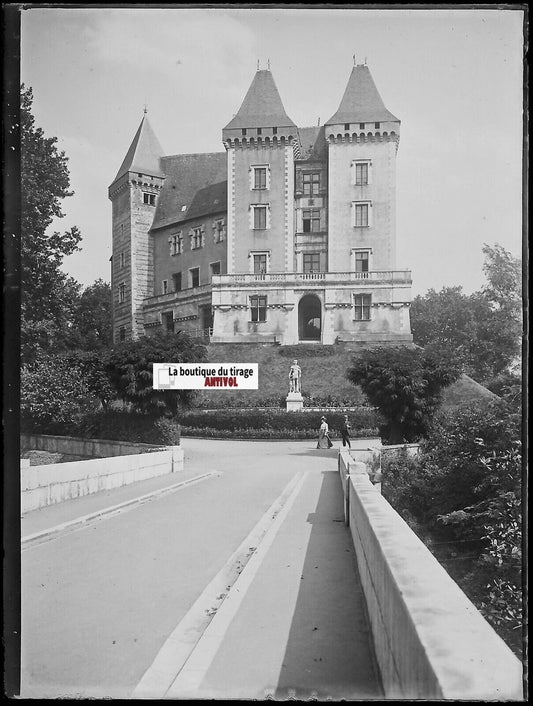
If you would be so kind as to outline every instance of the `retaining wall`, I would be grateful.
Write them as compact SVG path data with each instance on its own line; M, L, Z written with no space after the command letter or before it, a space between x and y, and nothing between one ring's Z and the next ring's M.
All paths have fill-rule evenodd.
M183 470L184 458L183 449L178 445L149 453L133 454L102 459L95 459L37 466L21 465L21 509L22 513L103 490L107 490L150 478Z
M376 655L386 697L401 699L523 700L521 663L425 546L385 499L371 482L365 463L354 462L346 452L339 452L339 468L342 484L346 494L345 509L355 549L370 621Z
M21 434L20 441L21 450L41 450L56 453L60 453L70 456L84 458L106 458L125 455L145 453L166 447L162 445L126 442L110 440L91 439L63 436L28 434Z

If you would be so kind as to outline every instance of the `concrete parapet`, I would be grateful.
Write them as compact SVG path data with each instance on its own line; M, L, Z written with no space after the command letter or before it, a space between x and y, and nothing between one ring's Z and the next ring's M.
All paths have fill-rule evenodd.
M103 490L107 490L150 478L183 470L184 457L183 450L179 445L148 454L141 454L118 456L102 459L94 459L29 467L21 467L21 509L22 513Z
M386 697L402 699L523 700L521 663L415 534L381 495L358 463L347 467L345 453L339 455L339 469L342 483L348 494L348 518L369 615L376 653Z
M56 453L62 453L68 456L78 456L82 458L106 458L131 454L137 454L149 452L155 449L159 450L166 447L162 445L95 439L86 439L74 437L36 434L21 434L21 449L40 450Z

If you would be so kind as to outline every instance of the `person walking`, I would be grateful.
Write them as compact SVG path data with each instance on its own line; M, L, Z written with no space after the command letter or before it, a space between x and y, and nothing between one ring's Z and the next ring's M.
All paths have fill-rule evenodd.
M329 426L327 422L326 417L322 416L321 419L321 424L319 430L319 435L318 439L317 448L331 448L333 445L329 436Z
M348 448L351 448L350 438L349 437L351 425L350 425L347 414L345 415L342 423L341 430L342 441L343 447L348 446Z

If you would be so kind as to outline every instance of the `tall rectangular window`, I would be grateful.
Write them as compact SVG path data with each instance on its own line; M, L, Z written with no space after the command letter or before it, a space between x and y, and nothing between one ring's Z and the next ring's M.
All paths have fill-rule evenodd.
M183 273L179 272L178 273L174 273L172 276L174 288L174 292L178 292L182 290L182 274Z
M173 312L164 312L162 315L162 320L163 326L166 332L173 333L174 331L174 325Z
M257 205L253 207L253 230L261 230L266 229L267 225L267 206Z
M224 219L219 219L213 222L214 240L215 243L219 243L224 241L225 237L225 223Z
M162 280L162 294L167 294L168 292L168 280Z
M267 296L250 296L251 322L262 322L266 321L266 316Z
M203 228L200 226L192 229L190 233L191 245L191 250L202 248L204 245L204 233Z
M265 274L267 270L267 254L265 253L253 254L253 262L254 274Z
M267 188L267 167L254 167L253 170L254 184L253 188L257 190L263 190Z
M369 203L355 203L354 212L354 227L367 227L369 224Z
M303 232L316 232L320 231L320 209L304 209L302 214Z
M219 275L221 271L221 263L219 262L215 262L210 264L211 275Z
M200 270L197 266L197 268L193 268L189 270L190 274L190 279L191 287L194 288L199 286L200 278Z
M355 251L355 271L358 273L368 273L369 269L369 251Z
M355 164L355 179L356 185L368 185L368 163L364 162L359 162Z
M125 341L126 337L125 327L121 326L119 330L119 339L121 342Z
M120 257L120 267L123 268L125 267L125 253L123 252L121 252Z
M303 253L303 272L307 273L320 272L320 253Z
M303 190L304 196L310 197L317 196L320 191L320 173L319 172L315 173L303 173Z
M173 234L169 237L170 255L172 256L180 254L183 252L183 236L181 231Z
M125 301L126 286L125 283L121 283L118 288L119 299L119 303L124 303Z
M371 302L371 294L358 294L354 296L355 314L355 321L365 321L370 320Z

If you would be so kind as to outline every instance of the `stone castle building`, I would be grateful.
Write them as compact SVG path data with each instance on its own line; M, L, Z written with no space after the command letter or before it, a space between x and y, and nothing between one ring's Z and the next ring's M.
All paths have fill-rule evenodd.
M222 130L223 152L165 156L145 114L111 187L113 252L112 259L113 327L115 341L180 329L219 342L276 342L283 345L310 342L406 343L412 340L410 327L411 271L396 270L395 233L396 160L401 122L385 108L367 65L354 65L337 112L322 126L299 128L287 115L270 70L257 70L239 111Z

